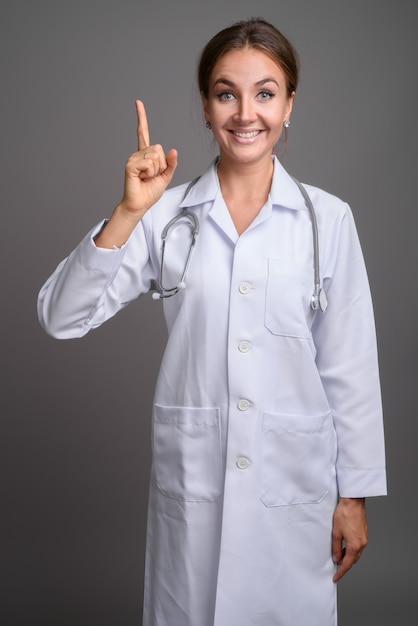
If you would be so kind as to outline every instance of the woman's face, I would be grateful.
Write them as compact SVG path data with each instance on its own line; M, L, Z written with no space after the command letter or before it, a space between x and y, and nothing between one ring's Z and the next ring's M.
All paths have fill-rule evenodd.
M207 99L202 95L205 118L211 125L214 137L219 145L222 162L250 164L270 157L275 145L279 139L283 129L283 122L291 116L294 93L288 98L285 73L268 55L258 49L241 49L230 51L220 58L212 70L209 82L209 90Z

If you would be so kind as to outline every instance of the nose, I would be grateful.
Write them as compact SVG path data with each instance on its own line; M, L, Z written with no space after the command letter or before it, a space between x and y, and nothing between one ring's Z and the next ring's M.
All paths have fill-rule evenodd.
M255 108L255 104L253 98L248 96L242 96L238 102L238 105L236 113L236 119L243 123L247 123L255 121L257 117Z

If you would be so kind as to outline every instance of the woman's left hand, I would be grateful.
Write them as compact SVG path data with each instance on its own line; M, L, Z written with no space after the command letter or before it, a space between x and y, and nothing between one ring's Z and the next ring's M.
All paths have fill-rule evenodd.
M334 513L332 540L332 554L334 562L339 566L333 578L334 582L338 582L359 559L368 541L367 521L366 517L365 498L341 498Z

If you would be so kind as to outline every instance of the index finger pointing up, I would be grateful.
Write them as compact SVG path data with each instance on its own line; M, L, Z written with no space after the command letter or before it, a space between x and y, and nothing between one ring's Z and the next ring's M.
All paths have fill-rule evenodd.
M136 100L136 105L138 124L137 128L138 146L138 151L142 150L150 146L150 142L148 125L146 113L144 105L141 100Z

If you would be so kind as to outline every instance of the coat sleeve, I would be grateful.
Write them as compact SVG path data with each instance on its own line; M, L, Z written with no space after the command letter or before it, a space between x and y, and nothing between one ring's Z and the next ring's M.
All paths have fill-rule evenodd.
M110 250L96 247L93 239L103 225L103 222L89 232L71 254L59 264L54 273L50 276L41 289L38 298L38 318L44 329L55 338L64 339L83 337L90 329L97 327L114 315L131 301L150 289L153 272L146 236L141 221L126 244L119 249Z
M336 469L340 497L366 497L386 494L385 456L382 407L379 377L377 347L372 300L363 255L351 211L347 204L345 210L341 214L325 258L325 266L322 270L329 303L327 311L323 314L318 311L313 329L318 370L331 408L337 436L338 450Z

